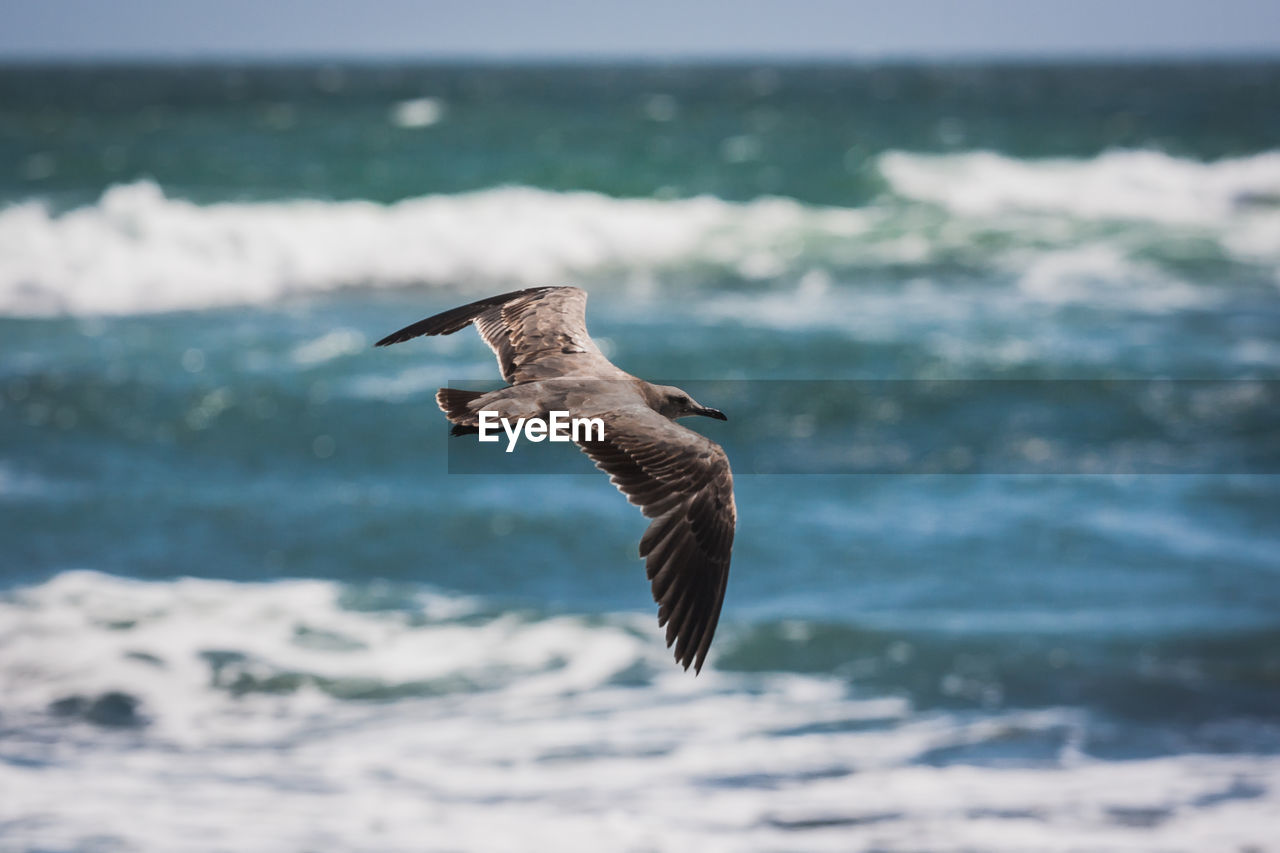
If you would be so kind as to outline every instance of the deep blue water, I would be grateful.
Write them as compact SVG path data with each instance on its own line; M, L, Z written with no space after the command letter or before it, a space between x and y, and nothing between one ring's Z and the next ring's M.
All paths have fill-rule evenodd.
M440 826L445 848L493 849L521 836L588 848L602 825L632 848L727 838L732 848L1208 848L1263 842L1280 790L1280 487L1276 397L1280 348L1280 65L844 67L20 67L0 75L0 322L0 775L25 794L0 810L16 849L177 849L205 819L147 810L180 766L216 823L251 815L228 779L247 779L285 806L265 827L225 842L237 850L313 844L328 849L414 849L423 825ZM589 325L616 364L642 377L687 384L731 420L690 425L724 444L735 467L740 524L720 634L697 681L670 663L635 549L645 520L577 454L522 444L512 477L458 449L432 399L437 386L492 383L498 369L474 332L373 350L378 337L439 310L515 287L572 282L590 291ZM698 804L697 815L656 842L641 827L683 812L656 789ZM94 782L106 765L131 783L68 803L67 790ZM524 829L490 827L487 810L505 803Z

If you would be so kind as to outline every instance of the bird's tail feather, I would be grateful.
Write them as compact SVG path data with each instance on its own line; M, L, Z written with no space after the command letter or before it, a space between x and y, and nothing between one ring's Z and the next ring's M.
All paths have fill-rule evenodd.
M478 417L476 413L469 408L469 404L485 394L485 392L450 388L442 388L437 391L436 400L438 405L452 423L457 427L477 427ZM466 434L455 429L454 434Z

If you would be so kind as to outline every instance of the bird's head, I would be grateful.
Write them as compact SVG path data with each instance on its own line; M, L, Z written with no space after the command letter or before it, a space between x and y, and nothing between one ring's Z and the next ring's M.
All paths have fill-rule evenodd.
M721 420L728 420L723 412L697 403L688 393L674 386L650 385L650 406L661 414L673 420L685 416L699 415Z

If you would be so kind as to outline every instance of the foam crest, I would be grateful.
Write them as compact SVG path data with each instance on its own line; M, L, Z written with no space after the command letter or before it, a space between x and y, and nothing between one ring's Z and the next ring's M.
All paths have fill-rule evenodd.
M1137 310L1185 307L1203 297L1177 281L1189 269L1203 268L1205 281L1216 285L1246 264L1266 280L1280 281L1280 151L1207 164L1152 151L1117 151L1082 160L1021 160L987 152L945 155L883 154L878 165L892 192L866 207L822 207L771 196L737 204L708 196L683 199L615 198L588 192L554 192L520 186L417 198L386 205L363 201L293 201L199 204L173 197L149 181L110 188L95 204L57 214L34 199L0 211L0 314L31 316L138 313L260 303L342 289L446 286L476 293L582 280L597 288L621 281L639 287L669 275L710 288L723 281L778 281L808 289L815 282L909 281L938 267L975 270L1003 282L1011 274L1024 298L1057 302L1088 300L1095 294ZM295 356L304 365L335 357L352 342L334 339ZM1137 293L1117 300L1111 285Z
M845 237L863 228L863 214L849 210L812 208L778 197L737 205L706 196L684 200L616 199L592 193L558 193L514 186L454 196L428 196L386 206L362 201L297 201L200 205L168 196L154 183L144 182L110 188L97 204L57 214L35 200L0 211L0 311L11 314L126 313L266 302L297 294L330 291L350 286L469 285L481 288L530 286L619 270L631 276L674 266L707 264L749 277L766 277L784 270L804 239Z
M895 193L908 198L941 204L956 212L968 215L1015 213L1067 214L1080 219L1131 219L1173 224L1219 225L1240 216L1264 215L1273 229L1280 229L1276 211L1280 203L1280 151L1209 162L1177 158L1157 150L1116 150L1088 159L1023 160L988 151L942 155L922 155L889 151L879 159L879 169ZM1280 242L1280 230L1271 231Z

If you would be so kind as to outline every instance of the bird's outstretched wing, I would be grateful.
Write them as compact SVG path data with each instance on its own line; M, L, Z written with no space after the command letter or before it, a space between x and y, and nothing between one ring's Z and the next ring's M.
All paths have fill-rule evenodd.
M544 379L580 376L607 377L613 372L623 375L603 354L589 336L585 321L586 292L578 288L565 286L532 288L483 299L421 320L378 341L376 346L395 344L423 335L448 335L474 323L484 340L496 355L503 378L511 385Z
M646 517L654 519L639 544L655 602L659 603L659 626L665 625L668 648L674 643L676 660L687 669L691 664L700 671L715 632L726 589L737 515L733 492L733 480L727 456L719 445L642 405L609 412L604 418L604 441L579 442L580 447Z

